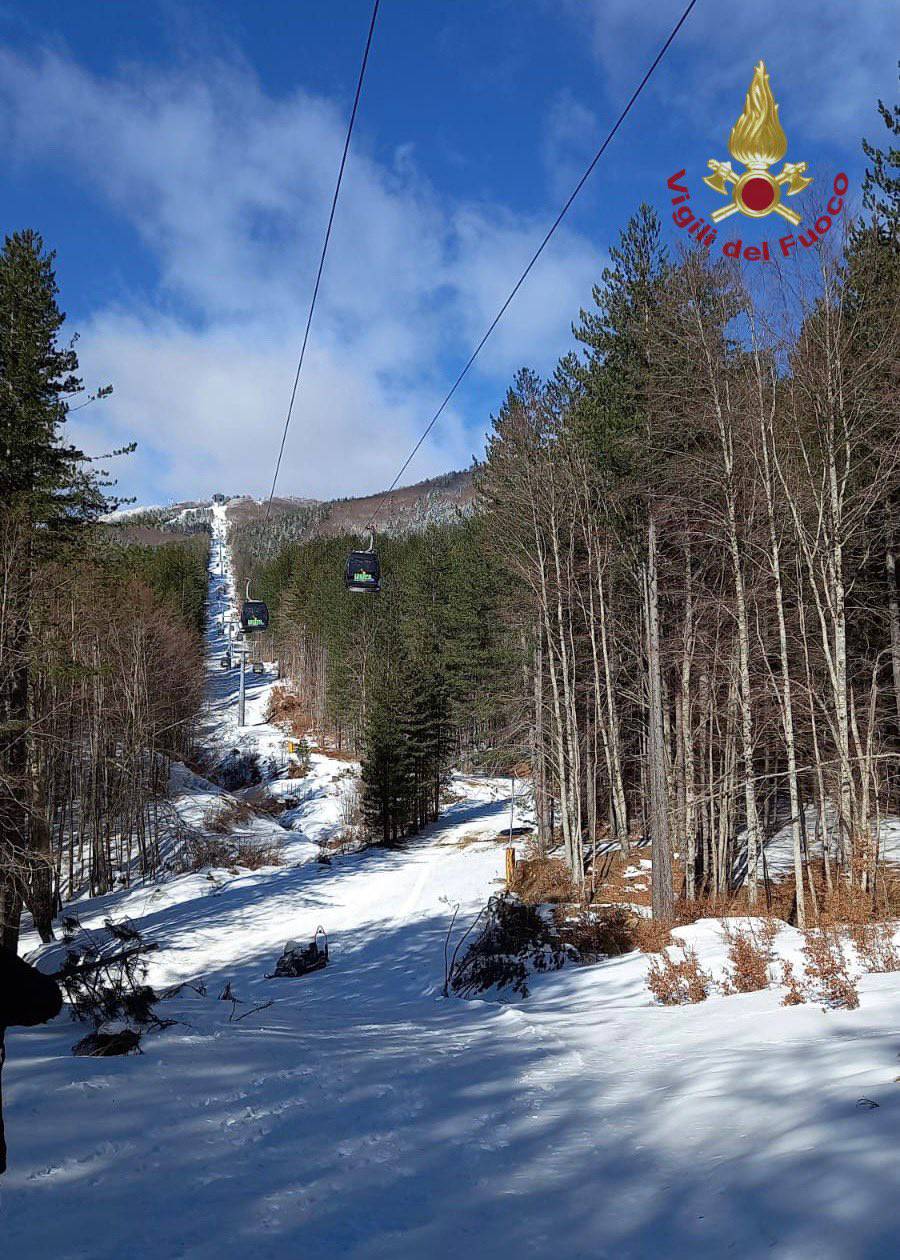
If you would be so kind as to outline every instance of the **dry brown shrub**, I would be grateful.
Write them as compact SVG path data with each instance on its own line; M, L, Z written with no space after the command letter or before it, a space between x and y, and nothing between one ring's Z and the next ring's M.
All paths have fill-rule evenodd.
M208 835L203 836L190 836L182 843L175 863L178 873L195 872L205 867L227 868L233 865L233 846L225 839Z
M831 870L833 888L829 889L823 861L809 863L804 884L807 922L815 921L817 908L820 921L827 925L862 923L900 918L900 864L881 862L870 872L869 892L860 887L862 870L857 866L851 872ZM687 925L703 918L731 918L743 915L796 924L796 892L793 874L761 881L756 904L751 908L746 885L716 896L700 891L695 898L676 897L674 925ZM650 871L635 879L625 879L624 873L629 864L635 864L648 853L646 848L635 847L629 859L624 859L618 849L597 856L594 901L605 903L650 903ZM682 886L682 867L677 858L673 865L675 889ZM810 893L809 880L814 884L815 897ZM649 885L647 890L633 887L643 883Z
M523 857L519 860L529 861L536 860L546 860L548 854L547 852L550 846L547 840L542 840L536 831L533 834L525 838L522 848Z
M255 813L270 817L277 817L297 804L297 798L287 796L281 797L275 794L265 787L247 793L243 800Z
M254 810L241 801L234 800L224 804L216 805L206 810L203 816L203 826L206 831L219 835L228 834L238 827L247 825L254 817Z
M635 936L635 916L624 907L612 906L601 909L582 907L576 913L558 917L560 938L563 943L570 944L577 950L582 961L591 961L601 958L620 956L637 948Z
M728 957L731 972L726 973L723 988L726 993L745 993L759 991L767 988L769 984L769 966L772 960L772 941L775 933L764 927L758 932L751 928L730 928L726 926L724 932L728 945Z
M851 885L843 877L835 881L832 891L825 890L820 902L819 921L824 926L844 924L859 925L871 922L875 916L875 910L871 894L855 884Z
M879 919L900 917L900 869L896 864L882 861L869 871L869 892L861 887L861 868L856 863L849 873L853 879L852 885L848 885L848 871L832 869L832 888L828 887L823 860L811 861L805 871L804 887L807 919L812 922L817 917L814 908L818 907L820 921L833 925L868 922ZM788 923L796 923L795 879L792 873L769 883L768 902L772 914ZM815 898L810 894L810 880L815 890Z
M834 1008L855 1009L859 1004L858 990L850 974L839 933L832 926L804 931L804 944L806 987L808 995Z
M344 746L343 742L339 743L326 733L316 732L316 748L332 759L349 763L358 762L358 754L351 749Z
M893 941L895 923L883 922L850 925L848 933L856 948L866 970L871 973L884 973L900 971L900 955Z
M686 926L694 923L703 918L727 918L749 914L745 899L739 894L698 896L693 899L677 897L675 903L674 925Z
M267 866L280 865L282 861L282 854L279 844L275 841L258 841L244 838L235 846L233 864L253 871Z
M300 695L287 686L274 686L271 690L265 716L266 721L287 730L293 736L300 738L308 734L312 725L310 716Z
M706 999L712 986L712 977L701 968L696 953L685 944L680 943L682 957L673 959L667 952L651 959L648 975L648 987L662 1005L680 1005L698 1003Z
M791 1006L805 1003L807 998L804 988L796 977L790 960L783 960L782 965L782 982L787 991L782 1001L782 1006Z
M571 872L563 860L556 858L536 858L518 861L510 888L525 904L556 903L569 903L579 900L579 895L571 876Z
M672 924L641 916L635 919L633 931L636 947L646 953L659 953L674 942L671 933Z
M364 831L356 827L351 826L342 828L332 834L322 846L326 852L337 854L347 854L359 851L360 849L368 847L368 841Z
M230 869L240 866L252 870L271 865L279 865L282 860L279 846L273 841L262 842L245 838L235 842L224 837L209 835L196 835L189 838L183 845L178 856L176 868L179 873L195 872L207 867Z

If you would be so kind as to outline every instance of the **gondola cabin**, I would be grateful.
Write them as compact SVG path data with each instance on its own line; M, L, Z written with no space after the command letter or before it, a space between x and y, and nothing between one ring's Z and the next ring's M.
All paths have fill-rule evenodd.
M244 600L242 607L240 621L241 629L246 633L267 629L269 622L268 608L265 602L258 600Z
M347 562L345 576L345 585L348 590L359 592L378 592L380 588L380 567L377 555L374 551L355 551L350 553Z
M259 675L264 673L264 667L263 662L257 660L252 663L252 674Z

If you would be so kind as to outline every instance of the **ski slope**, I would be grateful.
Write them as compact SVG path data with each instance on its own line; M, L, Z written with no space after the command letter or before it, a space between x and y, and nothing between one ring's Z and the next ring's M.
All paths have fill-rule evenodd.
M638 954L538 977L526 1002L442 999L445 939L454 909L465 925L500 883L509 798L503 781L455 778L455 802L436 825L401 850L370 850L320 865L315 842L338 828L343 764L317 753L289 831L262 819L284 842L284 864L252 873L216 871L173 877L75 906L86 926L127 913L158 946L149 980L160 986L204 980L206 995L187 988L160 1008L180 1023L145 1038L143 1056L98 1061L70 1056L78 1031L63 1015L47 1028L10 1031L4 1083L10 1162L0 1217L0 1255L18 1260L263 1260L508 1260L512 1257L638 1260L778 1256L796 1260L859 1260L896 1255L896 1153L900 1139L900 990L897 976L863 976L859 1011L825 1013L816 1006L782 1008L778 989L672 1009L650 1005L644 957ZM271 675L254 679L247 728L234 719L235 672L218 669L221 642L210 628L206 735L223 749L252 746L277 760L284 737L262 721ZM329 932L329 968L300 980L266 980L286 938L310 939L319 923ZM706 921L678 931L718 975L726 958L720 923ZM176 807L197 825L212 785L184 771L174 781ZM786 927L777 939L781 954L796 956L798 935ZM40 951L34 937L24 942L50 967L57 946ZM228 982L242 1005L217 1000Z

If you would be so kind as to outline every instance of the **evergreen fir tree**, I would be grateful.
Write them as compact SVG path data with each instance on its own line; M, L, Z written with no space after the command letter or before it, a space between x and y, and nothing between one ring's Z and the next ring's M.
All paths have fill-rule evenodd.
M15 949L23 899L29 905L42 938L50 939L52 907L49 853L50 839L31 753L29 657L30 652L32 591L36 568L42 556L59 547L60 538L113 506L103 493L102 474L93 474L83 453L62 441L61 429L67 415L69 398L81 389L76 351L59 340L65 316L58 306L53 252L46 252L40 235L30 229L6 237L0 260L0 503L10 550L4 582L5 629L0 644L0 764L3 786L0 792L0 942Z
M381 686L369 703L364 737L365 749L362 763L363 811L369 831L380 836L383 843L395 842L402 834L408 814L412 779L404 732L394 697L389 686Z

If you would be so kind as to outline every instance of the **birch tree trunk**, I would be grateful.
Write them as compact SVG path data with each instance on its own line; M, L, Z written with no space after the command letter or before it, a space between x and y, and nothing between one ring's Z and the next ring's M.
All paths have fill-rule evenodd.
M652 849L652 910L654 919L670 923L674 917L674 897L665 756L658 594L658 562L655 518L651 509L648 527L648 564L645 576L645 593L649 686L648 745L650 805L650 826Z

